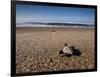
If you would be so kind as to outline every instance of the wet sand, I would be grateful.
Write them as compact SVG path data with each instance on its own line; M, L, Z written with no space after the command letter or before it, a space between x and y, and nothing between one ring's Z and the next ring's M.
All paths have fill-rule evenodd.
M16 28L16 73L20 73L37 72L54 71L72 70L90 69L94 69L95 63L94 57L95 47L95 42L94 35L95 37L94 29L86 28ZM79 48L82 53L81 56L77 57L78 56L67 57L63 57L57 53L64 47L65 42L66 43L70 46L73 45L78 48Z

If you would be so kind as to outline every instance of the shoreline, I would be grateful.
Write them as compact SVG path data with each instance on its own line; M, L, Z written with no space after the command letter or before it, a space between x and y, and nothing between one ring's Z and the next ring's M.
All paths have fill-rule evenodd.
M95 29L94 27L93 27L16 27L16 29L87 29L85 30L90 29L96 30Z
M93 26L75 26L77 25L71 26L69 25L63 26L64 25L60 26L50 25L34 25L36 26L32 25L28 25L30 28L96 28ZM16 25L16 27L26 27L27 29L27 25L20 25Z

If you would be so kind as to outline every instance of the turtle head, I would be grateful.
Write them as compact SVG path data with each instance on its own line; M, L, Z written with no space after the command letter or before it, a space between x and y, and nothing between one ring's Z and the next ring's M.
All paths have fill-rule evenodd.
M64 46L68 46L68 44L66 42Z

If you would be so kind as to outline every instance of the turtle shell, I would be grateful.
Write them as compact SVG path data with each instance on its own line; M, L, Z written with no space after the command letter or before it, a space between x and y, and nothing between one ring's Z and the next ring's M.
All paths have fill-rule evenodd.
M63 51L66 55L66 52L68 54L72 54L71 50L69 46L65 46L63 49Z

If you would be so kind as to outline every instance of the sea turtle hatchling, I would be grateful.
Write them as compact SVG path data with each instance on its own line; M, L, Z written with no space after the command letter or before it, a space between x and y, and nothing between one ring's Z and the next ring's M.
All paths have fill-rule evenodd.
M65 54L62 56L68 56L69 57L73 55L74 56L80 56L81 54L80 50L74 46L68 46L65 42L64 48L60 50L59 54Z

